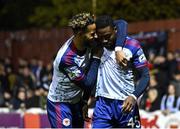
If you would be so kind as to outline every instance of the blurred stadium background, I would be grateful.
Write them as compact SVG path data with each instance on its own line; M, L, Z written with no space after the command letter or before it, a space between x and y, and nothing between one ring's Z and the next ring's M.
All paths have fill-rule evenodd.
M161 105L163 105L162 99L164 95L167 95L175 89L174 96L177 96L173 104L174 107L180 104L180 18L180 0L111 0L54 0L0 0L0 128L48 128L49 125L46 114L46 98L52 75L52 62L54 57L58 50L67 38L72 35L72 31L67 26L68 19L77 13L86 11L94 14L97 16L104 14L109 14L115 19L125 19L128 23L128 31L131 36L141 41L141 45L142 45L149 61L149 65L151 77L149 85L149 88L139 101L139 105L141 110L143 128L180 128L180 120L179 116L180 112L180 105L176 111L169 109L169 111L163 109ZM89 127L88 123L85 127Z

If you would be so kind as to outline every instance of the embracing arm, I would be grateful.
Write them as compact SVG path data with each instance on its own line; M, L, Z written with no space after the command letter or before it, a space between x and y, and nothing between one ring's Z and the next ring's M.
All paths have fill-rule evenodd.
M127 35L127 25L128 25L126 21L122 20L118 20L114 22L117 30L116 41L116 45L115 49L116 53L116 59L118 63L124 66L127 66L127 60L123 51L122 50L125 43L125 42Z
M92 86L94 86L96 81L98 70L99 65L100 63L100 59L96 58L92 58L92 60L89 70L86 75L81 79L83 80L78 80L80 81L76 82L82 85L83 85L88 88L92 88Z
M83 69L76 64L68 65L69 66L64 66L62 67L61 65L61 69L63 68L64 73L67 75L70 80L78 86L82 88L82 89L86 88L88 89L93 87L96 81L98 69L98 67L100 63L100 59L96 58L92 58L91 61L90 65L89 70L85 73Z
M115 49L116 51L121 50L122 50L122 48L126 39L127 35L128 23L124 20L120 19L122 20L118 20L114 21L114 23L116 27L117 31L117 36L116 34L117 38L116 41L116 45Z
M67 60L62 61L63 63L63 65L61 64L60 63L61 67L59 66L60 69L64 71L64 72L68 77L71 81L84 90L84 98L88 99L89 95L90 97L91 92L95 85L98 71L98 69L100 62L100 58L103 52L103 49L98 47L93 49L93 56L90 60L90 64L88 69L89 70L85 72L82 68L83 67L79 67L75 62L71 62L66 59Z

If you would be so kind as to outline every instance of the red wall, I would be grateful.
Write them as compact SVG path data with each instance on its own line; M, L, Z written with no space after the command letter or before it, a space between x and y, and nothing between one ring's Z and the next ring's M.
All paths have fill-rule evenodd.
M50 61L57 52L58 50L61 46L69 37L72 33L70 29L64 29L56 30L58 29L44 30L37 30L33 29L31 30L27 30L12 32L0 32L0 58L4 58L4 57L8 56L12 57L13 63L16 64L17 64L17 60L19 57L27 59L27 60L33 57L36 57L42 59L46 63ZM10 45L8 48L7 42L7 40Z
M45 63L49 62L57 52L58 50L64 42L68 39L71 34L72 36L72 32L70 29L64 28L59 30L55 29L47 30L41 30L33 29L20 31L12 32L0 32L0 58L3 58L7 56L13 57L13 63L16 64L18 58L21 57L28 59L33 57L37 57L45 61ZM164 30L168 31L168 50L173 50L180 49L180 19L176 20L156 21L150 21L134 23L129 24L128 28L130 33L146 32Z
M167 20L153 21L141 22L129 24L129 29L128 31L132 33L137 33L142 31L144 32L155 31L164 30L168 31L168 50L172 50L173 51L177 49L180 49L180 42L179 44L180 40L180 19L175 19L177 20Z

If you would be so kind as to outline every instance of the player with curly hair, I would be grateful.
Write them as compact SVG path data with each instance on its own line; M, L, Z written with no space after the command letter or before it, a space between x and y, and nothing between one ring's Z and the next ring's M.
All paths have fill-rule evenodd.
M94 42L95 26L94 20L92 16L88 13L82 13L76 15L70 20L69 25L73 30L74 36L68 39L64 45L62 46L58 52L53 64L53 76L52 81L48 95L47 104L47 111L49 120L52 128L82 128L84 124L82 113L83 104L83 100L87 100L90 92L94 85L97 76L97 72L100 61L99 57L101 53L95 50L93 55L91 55L90 49ZM84 91L85 93L83 97Z

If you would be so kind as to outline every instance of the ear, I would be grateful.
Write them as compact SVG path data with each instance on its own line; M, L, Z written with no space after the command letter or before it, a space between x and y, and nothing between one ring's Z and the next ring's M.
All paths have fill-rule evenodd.
M115 25L114 29L115 33L117 33L117 29Z
M94 35L94 39L95 37L97 40L98 37L96 32Z

